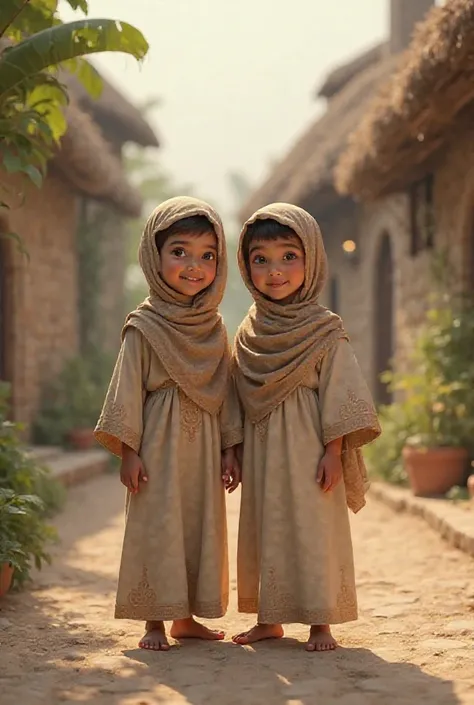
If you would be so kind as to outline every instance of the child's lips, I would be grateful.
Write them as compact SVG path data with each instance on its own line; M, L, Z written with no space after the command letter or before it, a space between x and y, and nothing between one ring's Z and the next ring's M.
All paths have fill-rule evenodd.
M288 283L289 282L285 281L283 282L273 282L266 284L271 288L280 288Z
M202 282L203 280L203 278L181 276L180 278L192 284L197 284Z

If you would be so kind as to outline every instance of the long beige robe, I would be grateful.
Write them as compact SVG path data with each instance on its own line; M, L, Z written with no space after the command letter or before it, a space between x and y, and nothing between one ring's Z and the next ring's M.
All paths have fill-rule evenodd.
M122 441L138 452L148 475L148 483L141 483L138 495L127 495L127 515L115 611L115 618L146 620L168 620L186 618L192 614L206 618L220 618L227 609L229 587L225 500L221 471L221 448L232 446L242 440L240 413L232 387L219 415L212 416L203 411L183 393L169 377L157 356L138 329L130 328L126 332L96 431L96 438L113 453L120 456Z
M317 369L310 369L304 384L300 386L257 425L245 420L243 458L243 479L238 548L238 606L240 612L257 613L260 623L336 624L357 619L357 607L352 546L345 487L342 481L332 492L324 493L314 479L327 442L344 436L343 449L356 448L379 434L379 426L371 397L350 345L346 340L340 340L325 356Z

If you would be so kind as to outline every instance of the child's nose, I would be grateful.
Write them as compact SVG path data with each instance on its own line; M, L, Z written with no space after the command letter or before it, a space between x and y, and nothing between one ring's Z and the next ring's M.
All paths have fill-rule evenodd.
M277 268L274 266L270 268L270 276L277 276L281 275L281 271Z

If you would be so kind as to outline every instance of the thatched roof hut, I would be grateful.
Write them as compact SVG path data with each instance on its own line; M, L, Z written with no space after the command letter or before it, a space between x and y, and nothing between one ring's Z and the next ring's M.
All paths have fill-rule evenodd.
M355 77L370 66L378 63L384 59L389 52L389 47L388 42L383 42L372 47L363 53L351 60L337 67L327 75L323 83L316 93L316 97L321 97L329 99L339 92Z
M444 6L433 8L423 23L419 25L409 49L403 55L399 69L388 84L365 110L364 118L350 138L348 148L342 156L336 168L336 185L341 193L363 198L374 198L400 189L408 182L421 177L430 169L438 151L457 127L472 119L474 94L474 0L449 0Z
M347 139L354 126L362 117L368 101L372 98L377 86L386 79L394 69L394 57L386 55L382 45L352 62L330 74L319 92L323 95L331 95L338 91L331 99L323 116L318 118L300 138L289 152L273 170L266 182L255 192L241 210L240 215L243 221L262 205L276 200L297 203L302 205L310 198L313 207L324 207L339 197L335 192L333 176L333 169L339 157L347 144Z
M53 163L78 190L93 198L108 201L120 212L127 216L136 217L140 215L142 204L141 195L128 181L120 159L103 137L100 129L94 122L90 115L81 110L73 99L65 110L68 128L60 143L60 147L54 159Z
M113 136L114 140L119 143L132 142L144 147L159 147L159 142L157 136L143 116L143 112L134 105L115 87L101 75L102 85L102 90L98 99L93 98L76 76L64 71L60 71L60 79L67 87L69 92L75 99L80 108L92 115L95 122L109 135Z

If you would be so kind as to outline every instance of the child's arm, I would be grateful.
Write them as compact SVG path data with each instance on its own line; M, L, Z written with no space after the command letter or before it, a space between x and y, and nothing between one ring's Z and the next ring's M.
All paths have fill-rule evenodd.
M130 327L126 332L118 357L100 417L94 433L97 440L108 450L122 459L121 476L122 481L132 493L136 491L139 479L145 479L145 474L138 454L140 450L143 426L144 379L150 364L150 352L140 332Z
M351 346L346 340L341 340L326 353L319 367L319 386L318 391L322 428L322 440L325 447L325 452L318 469L317 477L323 490L327 491L333 489L343 477L349 506L356 512L364 503L364 494L367 487L367 475L359 448L375 439L380 433L380 427L371 395L360 369Z
M122 483L132 494L136 494L139 489L139 481L147 482L148 478L144 469L143 464L137 452L122 442L122 457L120 473L120 478Z
M329 442L326 446L324 455L319 464L317 474L317 482L321 485L321 489L325 492L332 491L339 483L343 476L343 471L341 458L343 437L342 437Z
M229 383L228 390L220 415L222 459L221 465L223 482L227 490L231 493L238 487L241 481L241 465L239 461L238 452L243 441L243 415L236 389L234 380L231 376Z

